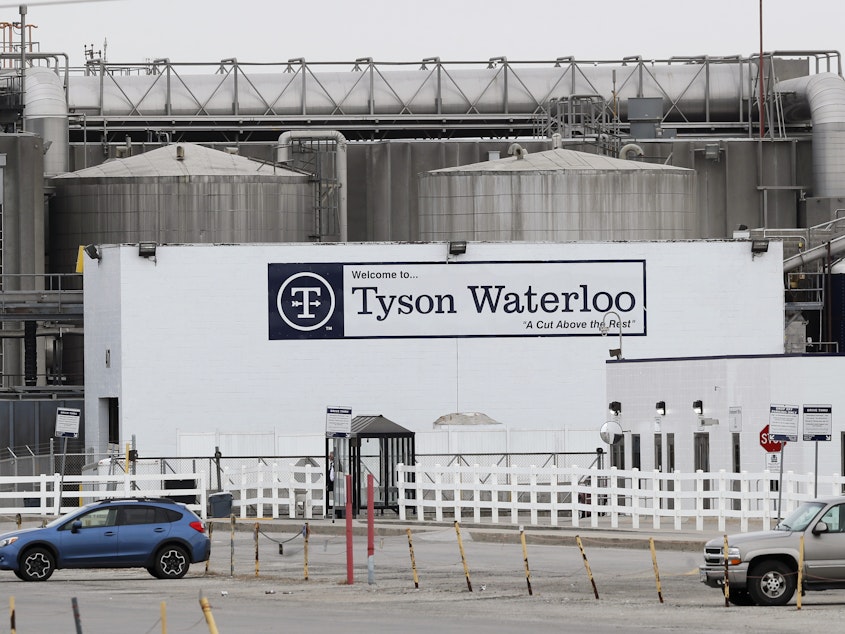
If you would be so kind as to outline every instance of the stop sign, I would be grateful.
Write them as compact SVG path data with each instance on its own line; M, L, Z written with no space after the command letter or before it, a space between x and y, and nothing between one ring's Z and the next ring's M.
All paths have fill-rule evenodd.
M760 431L760 444L763 449L768 452L780 452L782 448L783 442L772 440L769 433L769 425L767 425Z

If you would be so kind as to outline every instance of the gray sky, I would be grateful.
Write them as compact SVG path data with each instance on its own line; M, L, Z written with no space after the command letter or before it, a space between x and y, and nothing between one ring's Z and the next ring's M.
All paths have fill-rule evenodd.
M32 35L43 51L68 53L73 65L81 64L86 43L101 51L107 40L107 59L113 62L137 62L165 56L173 61L216 61L233 56L244 62L278 62L303 56L307 61L350 61L359 57L372 57L378 61L413 61L434 55L446 60L484 60L497 55L513 60L548 60L571 54L579 60L616 59L629 55L643 55L647 60L689 55L750 55L759 50L759 0L604 0L598 1L544 0L427 0L413 3L401 0L306 0L295 3L282 0L112 0L80 1L50 0L42 6L35 0L28 3L27 22L37 26ZM765 0L763 13L765 50L845 50L845 0ZM0 21L19 22L18 5L0 1Z

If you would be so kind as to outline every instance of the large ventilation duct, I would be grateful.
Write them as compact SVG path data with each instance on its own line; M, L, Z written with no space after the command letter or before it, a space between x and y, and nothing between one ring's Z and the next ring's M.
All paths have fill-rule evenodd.
M31 67L26 70L26 91L24 102L25 129L42 137L45 143L44 172L47 177L68 172L68 107L61 77L52 69L44 67Z
M791 119L811 117L813 128L812 147L814 171L814 183L813 196L823 198L845 196L845 79L834 73L824 73L815 75L782 81L777 84L776 89L783 97L785 116Z

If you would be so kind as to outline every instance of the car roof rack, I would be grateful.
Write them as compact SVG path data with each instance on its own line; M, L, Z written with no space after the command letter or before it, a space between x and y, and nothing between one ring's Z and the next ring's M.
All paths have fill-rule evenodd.
M99 504L103 504L115 502L150 502L170 504L178 504L173 499L162 497L154 497L141 496L137 497L106 498L96 502Z

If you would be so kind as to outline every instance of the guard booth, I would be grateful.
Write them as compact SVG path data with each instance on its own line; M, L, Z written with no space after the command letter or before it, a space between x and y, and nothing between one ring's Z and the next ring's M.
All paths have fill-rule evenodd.
M340 458L340 471L337 478L343 478L348 472L352 480L352 516L356 516L368 506L367 491L367 475L372 474L374 478L373 506L383 514L385 510L392 510L398 513L398 489L396 485L396 466L400 464L415 465L415 434L381 415L356 416L352 419L349 439L326 438L326 460L330 451L336 451L336 457ZM338 508L335 512L340 517L342 509Z

